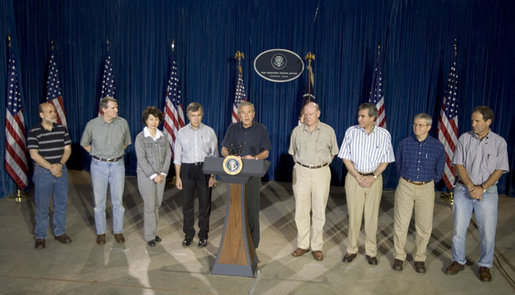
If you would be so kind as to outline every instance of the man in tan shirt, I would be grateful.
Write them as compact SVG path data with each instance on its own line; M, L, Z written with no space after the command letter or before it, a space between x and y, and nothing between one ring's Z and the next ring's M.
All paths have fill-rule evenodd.
M295 162L292 181L296 204L295 215L295 220L298 232L298 248L290 254L295 257L301 256L311 249L313 257L318 261L323 260L323 227L325 223L325 213L330 187L331 173L329 165L334 157L338 152L338 146L334 130L330 126L319 121L320 113L319 106L313 102L308 102L303 109L303 124L294 129L291 136L289 151ZM310 211L312 211L312 224L310 220Z

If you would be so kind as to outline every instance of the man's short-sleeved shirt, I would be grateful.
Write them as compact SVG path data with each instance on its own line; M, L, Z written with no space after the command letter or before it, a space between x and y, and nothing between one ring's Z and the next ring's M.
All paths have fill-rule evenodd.
M64 125L53 124L52 130L46 130L41 124L29 130L27 140L27 150L37 150L40 155L51 164L56 164L60 162L64 153L64 147L71 144L71 140L67 129Z
M266 150L271 150L271 144L268 133L264 125L257 122L254 122L249 128L244 128L241 122L231 124L226 132L222 145L229 150L229 154L234 155L245 156L247 155L254 156Z
M97 118L90 120L87 124L82 136L80 143L82 147L91 146L91 155L99 158L108 159L120 158L124 153L124 146L127 146L131 144L131 139L129 127L125 119L118 117L113 118L111 122L107 123L102 116L97 117Z
M347 159L354 163L355 168L358 172L367 173L375 171L380 163L390 163L395 161L395 158L391 141L391 135L387 130L381 127L375 126L373 130L368 134L365 129L358 125L355 125L347 129L347 130L339 152L338 157L342 159Z
M477 135L471 131L461 135L452 160L453 165L459 164L464 166L472 182L476 185L484 183L495 170L502 170L506 173L509 172L509 165L506 140L492 131L481 140Z
M313 133L309 131L309 127L303 124L294 128L291 135L288 153L292 155L295 161L302 164L314 166L323 165L331 162L333 158L338 152L338 146L333 128L326 124L319 121Z

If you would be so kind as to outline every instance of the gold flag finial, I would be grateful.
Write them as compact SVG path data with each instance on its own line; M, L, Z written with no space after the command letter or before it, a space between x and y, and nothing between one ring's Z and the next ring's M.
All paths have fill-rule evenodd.
M380 49L381 47L379 41L377 47L378 52L378 56L380 56Z
M110 48L110 42L108 38L106 42L107 44L107 49L109 52Z
M457 40L455 37L454 42L454 46L453 44L454 50L454 56L457 56Z
M11 38L9 34L7 37L8 46L11 47Z
M172 40L171 45L171 49L173 53L175 49L175 40Z
M238 70L241 74L242 70L241 63L241 59L244 59L245 57L243 52L239 51L238 50L235 54L235 59L239 60L238 61Z
M315 54L314 54L310 52L308 52L305 56L305 60L309 61L308 62L308 66L311 66L311 61L314 60L315 60Z
M54 40L51 40L50 42L50 46L51 50L54 50Z

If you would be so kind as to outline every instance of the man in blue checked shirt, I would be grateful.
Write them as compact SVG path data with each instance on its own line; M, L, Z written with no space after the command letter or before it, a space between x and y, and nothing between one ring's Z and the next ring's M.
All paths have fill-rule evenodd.
M434 186L442 177L446 160L443 144L436 139L428 135L432 124L432 118L427 114L421 113L414 116L413 131L414 135L404 138L399 144L396 150L396 165L397 173L400 178L395 194L394 215L394 260L392 268L397 271L401 271L406 257L405 247L407 234L413 209L415 213L416 243L416 253L414 257L414 265L417 273L426 273L425 262L427 245L431 235L435 194Z
M365 220L364 225L366 238L365 243L365 249L367 261L370 265L377 265L377 244L376 239L379 209L382 193L382 173L386 168L388 164L395 161L390 133L385 129L375 124L378 114L376 106L370 103L362 103L358 109L358 124L347 129L338 155L343 161L348 171L345 181L345 189L349 215L348 248L342 262L351 263L359 251L357 246L363 215Z

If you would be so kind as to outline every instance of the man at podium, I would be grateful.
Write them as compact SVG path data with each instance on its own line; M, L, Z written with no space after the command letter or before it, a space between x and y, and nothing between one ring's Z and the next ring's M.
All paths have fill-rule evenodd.
M223 157L230 155L236 155L244 159L264 160L268 158L269 152L271 145L268 132L265 126L253 120L255 115L254 105L248 101L244 101L238 105L238 116L241 121L230 125L226 132L222 145L221 153ZM251 177L245 185L246 205L247 215L249 227L255 249L258 248L260 237L259 214L261 181L260 177Z

